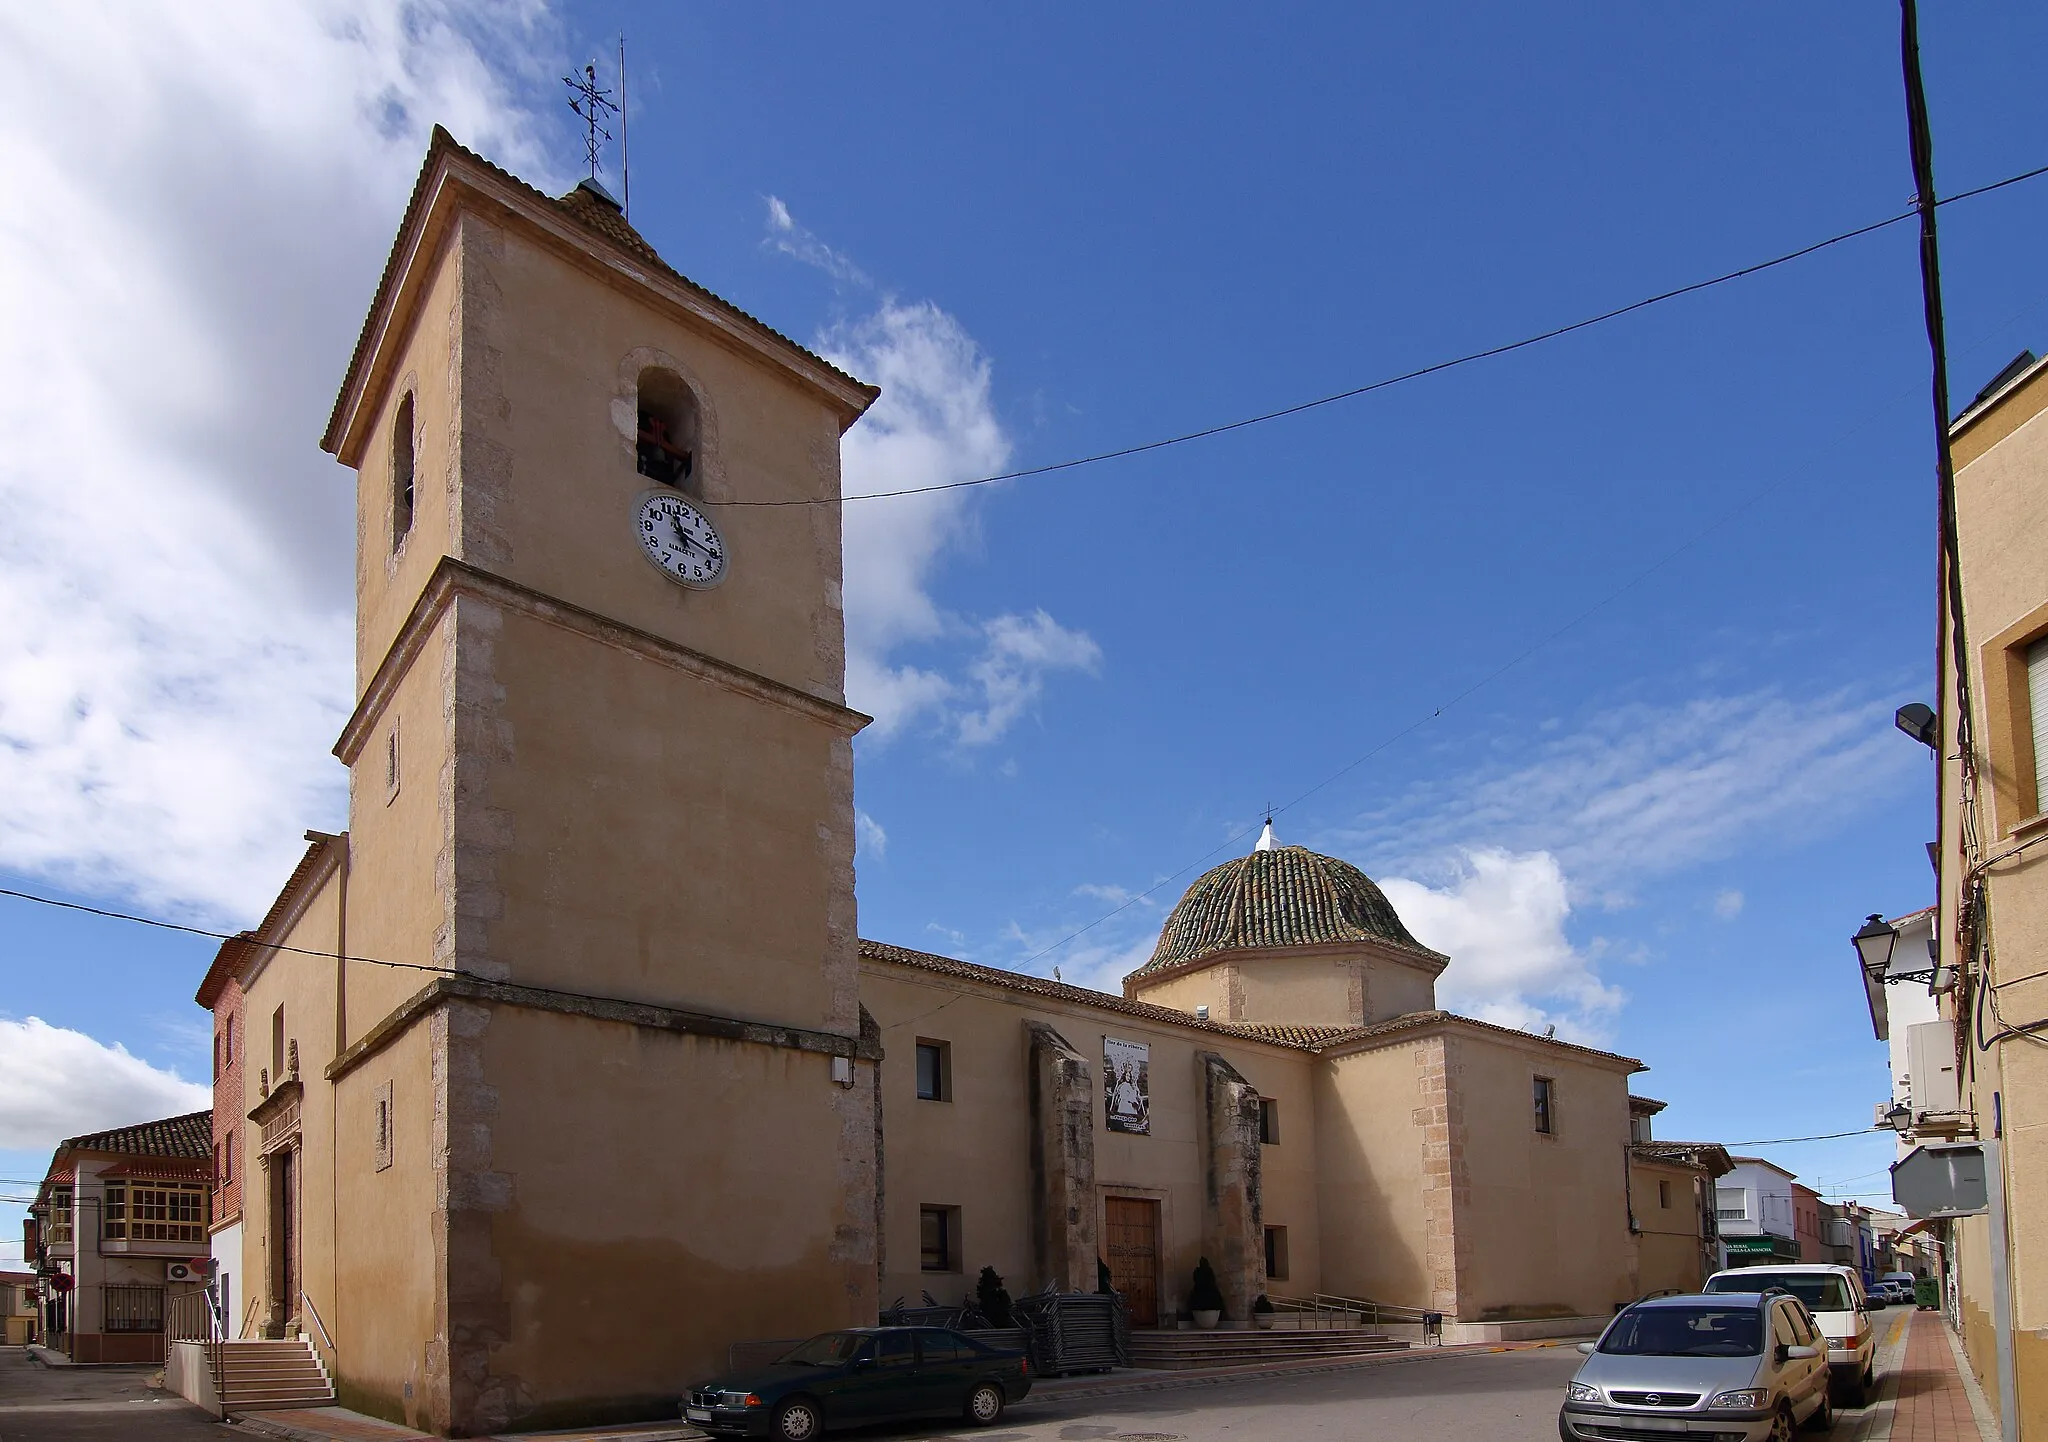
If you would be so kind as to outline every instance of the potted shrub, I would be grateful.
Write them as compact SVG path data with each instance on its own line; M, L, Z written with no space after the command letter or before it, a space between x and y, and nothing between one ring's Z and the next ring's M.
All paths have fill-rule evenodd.
M1207 1330L1215 1328L1221 1320L1224 1308L1224 1299L1213 1268L1208 1258L1203 1256L1195 1269L1188 1302L1188 1308L1198 1329Z
M976 1290L976 1304L990 1328L1006 1329L1015 1326L1011 1298L1004 1286L1003 1279L991 1265L984 1267L979 1274Z
M1263 1330L1272 1328L1275 1320L1275 1310L1268 1296L1262 1292L1256 1298L1252 1308L1253 1320L1256 1327Z

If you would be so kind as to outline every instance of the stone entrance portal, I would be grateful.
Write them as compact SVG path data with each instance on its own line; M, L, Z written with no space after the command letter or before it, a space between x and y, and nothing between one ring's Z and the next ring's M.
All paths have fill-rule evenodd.
M1149 1199L1112 1196L1105 1198L1105 1225L1107 1260L1113 1287L1124 1295L1131 1325L1139 1327L1159 1326L1158 1258L1159 1202Z

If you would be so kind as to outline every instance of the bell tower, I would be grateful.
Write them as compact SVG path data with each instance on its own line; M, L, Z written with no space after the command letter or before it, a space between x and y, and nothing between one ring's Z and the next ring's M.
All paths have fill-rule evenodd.
M876 1309L875 1070L880 1051L858 1003L851 738L867 719L844 706L838 440L878 393L670 269L593 182L556 199L531 188L436 131L322 444L357 475L357 704L336 751L351 773L346 898L349 953L431 968L346 967L328 1083L335 1088L334 1332L344 1399L454 1435L632 1415L722 1365L728 1342L872 1321ZM355 1155L345 1137L358 1127L381 1144Z

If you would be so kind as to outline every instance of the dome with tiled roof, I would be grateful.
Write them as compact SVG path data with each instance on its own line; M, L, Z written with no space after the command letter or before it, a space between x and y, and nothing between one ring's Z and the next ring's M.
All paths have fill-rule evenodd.
M1380 888L1358 868L1345 861L1298 846L1275 844L1270 821L1255 850L1207 871L1193 883L1167 919L1151 960L1133 976L1154 973L1225 951L1367 941L1390 945L1439 961L1443 958L1416 942Z

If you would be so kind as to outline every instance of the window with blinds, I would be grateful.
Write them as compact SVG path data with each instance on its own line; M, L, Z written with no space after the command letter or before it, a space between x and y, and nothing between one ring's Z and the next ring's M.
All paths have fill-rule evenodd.
M2048 806L2048 781L2048 738L2048 636L2028 645L2025 653L2029 710L2035 766L2036 788L2034 810L2037 815Z

